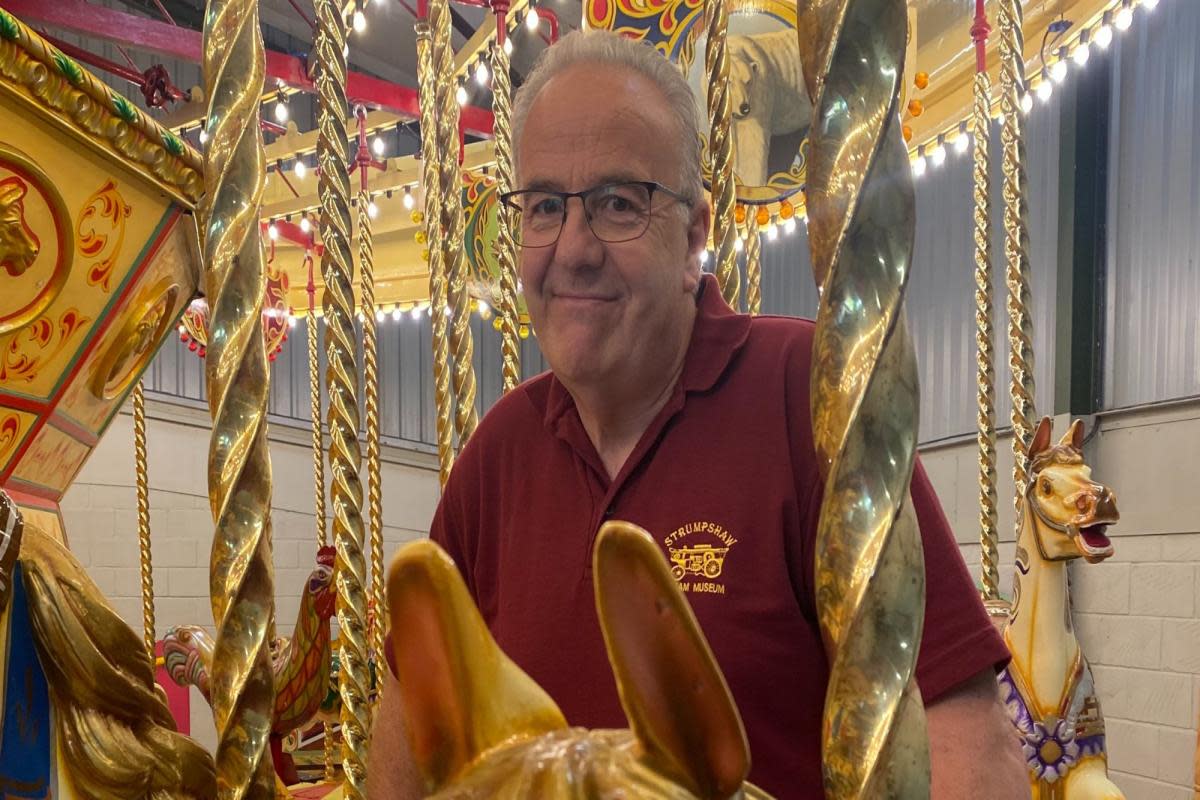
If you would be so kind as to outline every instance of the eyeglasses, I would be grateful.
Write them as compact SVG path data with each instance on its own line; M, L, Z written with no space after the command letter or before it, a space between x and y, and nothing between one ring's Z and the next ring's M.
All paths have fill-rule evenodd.
M587 222L592 232L601 241L614 244L640 238L647 231L653 212L653 199L656 193L661 193L689 207L693 203L682 195L655 182L637 181L605 184L578 192L561 192L542 190L521 190L504 193L499 197L505 205L514 211L513 234L518 245L528 248L548 247L558 242L566 217L568 200L574 196L581 200Z

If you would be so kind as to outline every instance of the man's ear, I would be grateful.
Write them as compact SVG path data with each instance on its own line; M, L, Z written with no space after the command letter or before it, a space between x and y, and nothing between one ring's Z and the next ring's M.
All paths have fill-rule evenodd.
M424 539L404 546L394 560L388 574L388 599L391 623L391 643L413 757L431 792L442 788L483 752L517 735L535 736L567 726L559 709L544 691L503 654L491 636L452 560L434 543Z
M698 286L701 273L701 255L707 247L711 225L711 208L706 197L702 196L692 208L689 218L687 232L687 259L684 288L686 293L694 294Z

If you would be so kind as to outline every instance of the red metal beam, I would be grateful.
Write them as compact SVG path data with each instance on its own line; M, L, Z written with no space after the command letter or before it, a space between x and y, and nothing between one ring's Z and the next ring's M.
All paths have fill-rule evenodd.
M0 0L0 6L27 23L40 23L111 41L126 43L141 49L201 64L203 57L201 33L155 20L110 9L80 0ZM349 72L347 76L348 101L386 110L414 119L420 116L417 90L357 72ZM302 91L313 93L316 87L308 77L303 59L269 50L266 54L266 74L269 82L280 80ZM490 111L467 105L461 111L461 123L465 131L473 136L492 137L493 117Z

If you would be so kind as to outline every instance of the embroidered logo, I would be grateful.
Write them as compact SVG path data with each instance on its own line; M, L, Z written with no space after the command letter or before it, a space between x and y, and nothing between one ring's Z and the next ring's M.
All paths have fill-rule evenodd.
M738 540L719 524L699 520L676 529L664 539L673 575L684 592L725 594L726 586L716 580L722 576L726 559Z

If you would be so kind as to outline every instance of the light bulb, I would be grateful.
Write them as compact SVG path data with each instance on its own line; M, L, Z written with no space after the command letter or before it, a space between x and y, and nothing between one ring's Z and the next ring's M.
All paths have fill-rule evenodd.
M777 225L771 224L767 229L767 236L768 240L773 241L777 239L778 235Z
M927 164L924 155L918 155L916 159L913 161L912 168L914 177L919 178L925 174L927 168Z
M944 146L940 141L931 152L931 159L934 167L940 167L945 161L946 151Z
M414 306L410 312L410 317L415 320L420 319L421 314L421 310L419 306Z
M474 75L476 83L480 86L486 86L490 78L488 67L484 62L480 61L477 66Z
M366 30L367 24L365 15L361 10L355 10L353 17L353 28L356 33L362 33Z
M1044 102L1048 102L1053 94L1053 89L1052 82L1047 80L1042 80L1037 87L1036 92L1040 100Z
M372 141L372 152L378 157L382 157L386 150L386 143L381 135L377 134Z
M311 231L311 224L307 216L301 218L299 225L302 231L307 234Z
M289 328L295 328L297 323L297 318L294 316L289 316L288 322Z
M1142 6L1148 11L1153 11L1157 7L1159 0L1142 0Z
M456 99L459 105L463 106L467 103L468 97L466 89L461 85L459 85L456 92Z
M202 146L204 144L208 141L208 135L205 127L201 127L199 131L199 140Z
M343 58L348 57L349 47L348 43L346 43L343 47Z
M385 314L382 309L377 309L375 313L375 318L377 322L383 322L385 318Z
M294 169L294 173L297 178L301 180L305 178L307 172L307 168L302 158L297 158L297 160Z
M1090 56L1090 50L1089 45L1085 42L1081 42L1074 51L1073 55L1073 59L1077 66L1081 68L1087 64Z
M278 239L279 233L276 225L273 222L268 225L268 235L271 240L274 241Z
M1133 15L1132 8L1128 5L1123 5L1117 12L1114 18L1114 23L1117 29L1123 31L1127 30L1131 26Z
M1056 61L1050 69L1050 74L1053 80L1057 83L1062 83L1067 76L1068 68L1065 60L1059 59L1061 60Z
M1113 31L1111 26L1107 24L1103 24L1097 31L1095 35L1094 40L1101 49L1107 49L1111 43L1113 36Z
M401 310L397 304L391 313L391 317L393 321L400 321L402 318L402 314Z
M735 244L734 248L736 252L742 252L744 248L744 241L739 237L735 240Z
M795 232L796 226L795 217L786 220L783 224L784 233L789 235Z
M513 51L512 39L506 38L503 44L503 49L507 55L511 55Z
M967 151L970 145L970 136L966 133L960 133L954 142L954 146L955 152L961 155Z
M536 8L530 8L525 19L525 23L528 30L533 31L537 30L540 20L538 13Z
M403 205L406 210L411 210L414 205L414 199L411 193L407 187L402 201Z
M699 259L701 265L705 265L709 262L710 256L710 252L706 249L701 252Z
M490 311L490 307L488 303L483 300L479 300L477 304L477 309L481 315L487 315Z
M374 219L378 216L378 207L372 199L368 204L367 211L369 218Z
M276 121L282 124L287 122L289 116L288 105L280 99L276 101L273 111Z
M1033 107L1033 97L1031 93L1025 90L1021 95L1020 105L1022 112L1026 114L1030 113Z

